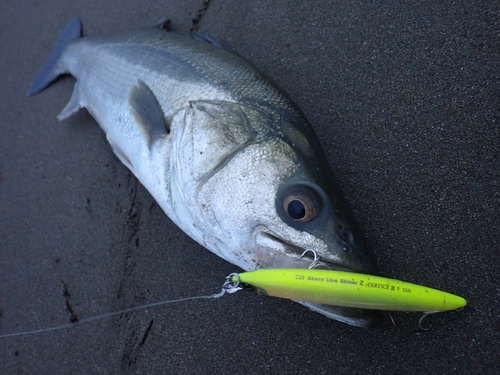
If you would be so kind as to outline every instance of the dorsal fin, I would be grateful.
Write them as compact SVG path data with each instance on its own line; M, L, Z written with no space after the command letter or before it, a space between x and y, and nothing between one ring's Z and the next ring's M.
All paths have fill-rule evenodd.
M163 30L167 32L171 32L172 31L171 24L171 20L166 18L161 18L155 25L155 27L161 30Z
M190 33L189 35L194 39L199 41L206 42L213 45L217 47L223 48L228 50L228 48L221 43L217 41L211 37L207 35L196 33Z

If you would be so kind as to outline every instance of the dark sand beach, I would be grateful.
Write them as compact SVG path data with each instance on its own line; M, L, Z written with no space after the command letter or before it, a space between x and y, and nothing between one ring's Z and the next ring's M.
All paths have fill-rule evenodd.
M469 304L463 311L433 315L424 321L430 331L418 332L419 313L394 313L395 327L386 312L380 325L367 331L330 320L294 302L241 292L215 300L191 301L137 311L57 331L0 339L0 374L499 374L500 258L500 105L500 6L496 1L413 2L279 1L115 1L43 2L3 0L0 6L0 308L0 334L46 328L142 304L219 292L226 275L240 270L195 243L169 220L146 190L112 152L101 129L85 109L61 123L55 118L70 98L75 79L66 76L35 98L25 96L31 80L46 60L64 24L75 14L82 18L85 36L146 27L167 16L175 32L195 31L211 36L253 63L275 81L302 108L316 132L338 182L377 257L381 275L434 287L465 297Z

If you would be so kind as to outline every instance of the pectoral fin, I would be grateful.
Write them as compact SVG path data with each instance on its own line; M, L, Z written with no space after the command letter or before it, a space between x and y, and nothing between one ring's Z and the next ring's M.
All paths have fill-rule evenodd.
M169 130L165 122L164 115L160 105L155 95L146 83L141 80L138 80L137 84L131 88L129 96L129 104L131 112L138 125L144 133L150 147L154 140L167 135Z

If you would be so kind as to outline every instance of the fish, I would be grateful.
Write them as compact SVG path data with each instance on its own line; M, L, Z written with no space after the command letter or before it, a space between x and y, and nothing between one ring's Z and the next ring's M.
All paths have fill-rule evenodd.
M69 74L77 79L70 99L57 118L61 122L85 107L105 133L113 152L146 188L169 218L191 238L215 254L246 271L275 268L308 268L313 263L318 268L354 272L377 273L375 257L339 190L315 132L303 113L281 89L249 62L210 37L197 34L184 35L154 27L94 37L82 37L82 22L77 16L67 23L45 64L33 79L27 96L39 94L60 76ZM330 318L358 327L371 327L378 321L377 313L370 310L296 301Z

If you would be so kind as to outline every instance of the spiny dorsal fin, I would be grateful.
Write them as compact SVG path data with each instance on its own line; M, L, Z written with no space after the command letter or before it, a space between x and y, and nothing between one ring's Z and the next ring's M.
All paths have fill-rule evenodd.
M171 24L171 20L166 18L161 18L163 19L159 20L155 26L157 28L161 30L163 30L167 32L171 32L172 31Z

